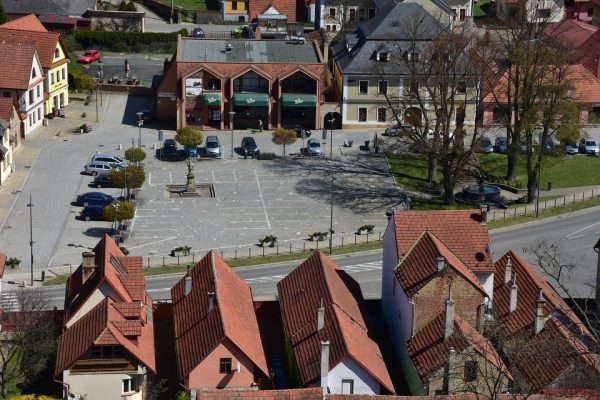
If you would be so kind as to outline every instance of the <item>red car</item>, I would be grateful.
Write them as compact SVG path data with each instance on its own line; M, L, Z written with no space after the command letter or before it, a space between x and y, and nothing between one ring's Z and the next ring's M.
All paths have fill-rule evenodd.
M93 50L86 50L84 54L79 56L78 59L79 62L89 64L95 61L97 61L101 59L101 52L97 50L91 49Z

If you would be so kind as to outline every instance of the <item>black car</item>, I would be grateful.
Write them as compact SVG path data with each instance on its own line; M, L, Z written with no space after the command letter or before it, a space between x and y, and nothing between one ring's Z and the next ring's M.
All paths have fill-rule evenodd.
M81 211L80 216L81 219L86 221L95 220L102 220L104 219L103 214L104 206L98 205L91 205L87 206Z
M163 142L163 146L161 152L161 156L164 160L165 159L173 158L177 156L177 145L174 139L167 139Z
M97 205L104 206L110 204L116 200L113 196L100 192L89 192L78 196L77 195L76 204L81 205L85 207L92 205Z
M197 27L192 30L191 36L197 38L205 38L205 34L201 27Z
M253 137L244 137L242 140L241 147L244 152L244 157L250 156L254 157L259 154L258 153L259 151L256 143Z
M109 177L109 175L99 175L94 178L94 179L90 185L90 187L101 188L107 188L114 187L114 185L111 181Z
M305 128L298 125L296 126L288 127L285 129L289 129L295 131L298 138L308 138L311 136L311 132L310 130Z

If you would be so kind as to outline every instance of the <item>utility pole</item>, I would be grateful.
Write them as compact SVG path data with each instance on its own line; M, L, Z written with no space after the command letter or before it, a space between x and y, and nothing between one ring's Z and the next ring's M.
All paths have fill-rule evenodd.
M33 245L34 244L33 239L33 232L32 211L33 207L31 191L30 194L29 204L27 204L27 207L29 207L30 219L30 285L33 286L33 266L34 262Z
M144 114L140 111L135 114L138 116L138 126L139 130L138 141L138 148L141 149L141 128L143 124L142 115Z

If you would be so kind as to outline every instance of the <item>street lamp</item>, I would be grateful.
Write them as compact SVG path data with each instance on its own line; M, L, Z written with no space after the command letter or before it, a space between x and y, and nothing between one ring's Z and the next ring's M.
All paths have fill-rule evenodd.
M143 124L143 122L142 118L143 112L142 111L138 111L136 114L138 117L138 126L139 130L138 141L138 148L142 149L141 148L141 128Z
M231 137L231 159L233 159L234 150L234 146L233 142L234 138L233 139L234 127L234 123L233 119L236 113L237 112L231 111L229 112L230 118Z
M33 248L34 241L33 243L33 231L32 214L32 210L34 206L32 202L32 200L31 191L30 194L29 204L27 204L28 209L29 207L30 221L30 285L33 286L33 265L34 261Z
M332 117L327 120L329 122L330 128L330 158L332 158L332 154L333 138L333 123L335 120L336 119Z

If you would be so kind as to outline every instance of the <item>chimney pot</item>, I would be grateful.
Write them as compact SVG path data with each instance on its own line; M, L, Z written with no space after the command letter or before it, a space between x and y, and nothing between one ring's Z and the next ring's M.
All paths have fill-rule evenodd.
M215 293L213 292L208 292L208 312L210 312L214 309Z
M440 272L444 269L445 265L445 261L446 261L444 257L440 256L438 256L437 259L437 268L438 272Z
M481 204L480 208L481 216L481 223L482 225L486 225L487 222L488 206L487 204Z
M544 328L545 322L545 308L546 300L544 299L542 290L540 289L539 297L537 301L536 313L535 328L535 334L537 334Z
M192 287L192 280L191 276L187 275L184 279L185 287L185 296L189 295L191 293Z
M454 322L454 311L455 305L453 300L447 299L445 302L445 325L444 338L447 339L453 334Z
M505 284L509 283L512 277L512 267L511 258L509 255L506 263L505 266L504 282Z

